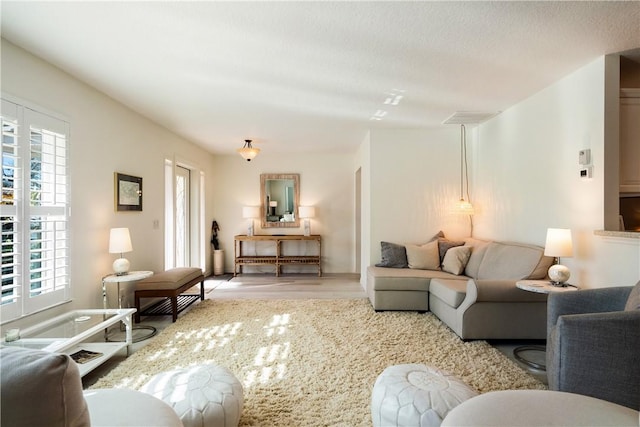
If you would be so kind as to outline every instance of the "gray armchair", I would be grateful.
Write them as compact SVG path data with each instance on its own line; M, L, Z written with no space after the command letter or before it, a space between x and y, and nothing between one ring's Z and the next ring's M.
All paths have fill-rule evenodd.
M549 389L586 395L610 401L640 411L640 282L634 287L618 287L591 289L574 292L550 294L548 299L547 328L547 370Z

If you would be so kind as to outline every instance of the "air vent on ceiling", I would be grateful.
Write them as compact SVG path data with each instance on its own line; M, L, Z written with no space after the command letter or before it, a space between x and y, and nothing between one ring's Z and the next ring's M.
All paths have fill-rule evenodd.
M478 112L462 111L460 112L456 112L441 123L445 124L479 124L499 114L499 112Z

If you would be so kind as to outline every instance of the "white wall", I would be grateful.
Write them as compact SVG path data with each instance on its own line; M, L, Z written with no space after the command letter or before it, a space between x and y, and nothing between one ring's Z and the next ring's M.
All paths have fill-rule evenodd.
M66 117L70 121L72 232L72 257L71 278L73 286L73 302L29 317L23 321L31 323L73 308L102 307L101 278L112 271L114 256L108 253L108 236L110 227L129 227L134 251L125 255L131 262L131 270L162 271L164 266L163 240L164 182L164 157L173 158L177 155L202 169L207 179L206 188L212 189L214 181L213 156L207 152L150 121L85 84L3 39L2 44L2 92L36 104ZM143 212L114 212L114 171L143 178ZM205 199L207 218L212 216L214 192L208 191ZM111 305L116 306L115 291L111 289ZM154 230L152 222L157 219L161 226Z
M281 155L269 153L268 143L260 146L262 151L253 161L247 162L238 155L216 156L213 162L214 180L212 195L215 202L209 221L215 219L219 225L218 239L225 258L225 271L233 272L234 235L247 233L248 220L242 218L242 206L260 206L260 173L275 173L282 174L295 173L300 174L300 206L316 206L316 217L311 220L311 233L322 235L322 270L327 273L347 273L355 271L354 219L353 215L355 203L354 199L355 173L353 166L353 154L338 153L334 154L313 153L313 155L296 153ZM302 221L299 228L268 228L262 229L259 220L255 220L255 234L303 234ZM270 266L245 270L248 272L273 272L274 268ZM312 266L299 267L310 272L316 271ZM287 267L287 271L294 271L293 267Z
M451 212L453 205L460 199L460 128L456 125L448 125L440 128L427 130L371 130L369 140L359 154L363 165L363 211L368 213L368 220L364 221L363 246L363 272L367 266L380 261L380 241L402 243L425 243L441 230L450 238L467 237L470 232L469 218Z
M547 227L571 228L574 239L574 257L561 260L572 269L572 282L587 287L633 285L640 279L640 239L605 238L594 235L594 231L604 229L604 207L605 58L602 57L507 110L479 127L478 139L474 141L475 162L474 169L475 205L478 211L475 220L477 236L505 240L512 240L544 245ZM593 179L579 178L578 151L587 148L592 149Z
M479 238L524 242L544 246L547 227L571 228L574 240L574 257L561 259L572 271L572 282L585 287L600 287L634 285L640 278L640 240L595 236L594 231L604 229L604 92L605 58L600 58L479 126L467 128L467 135L471 198L475 208L473 235ZM452 239L469 235L468 217L450 213L450 206L459 199L460 167L459 126L448 125L433 130L372 130L357 155L363 166L363 270L380 259L380 241L405 242L424 242L440 229ZM579 178L578 151L590 147L593 160L593 179L586 180Z

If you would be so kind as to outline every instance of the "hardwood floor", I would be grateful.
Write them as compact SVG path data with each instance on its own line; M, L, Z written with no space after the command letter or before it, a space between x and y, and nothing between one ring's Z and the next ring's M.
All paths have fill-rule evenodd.
M326 274L321 277L311 274L288 274L277 277L273 274L246 274L231 277L227 280L221 280L215 277L207 279L205 286L207 293L205 297L215 299L310 299L349 299L366 298L366 294L359 282L359 274Z

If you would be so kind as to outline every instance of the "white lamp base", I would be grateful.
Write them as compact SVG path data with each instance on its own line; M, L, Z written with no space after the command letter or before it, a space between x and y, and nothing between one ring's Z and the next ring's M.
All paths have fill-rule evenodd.
M130 267L130 263L127 259L123 258L117 258L113 263L113 269L116 275L126 275L128 272Z
M548 275L551 281L554 286L566 286L565 282L570 278L570 272L569 268L563 265L559 264L555 264L550 267L548 271Z

